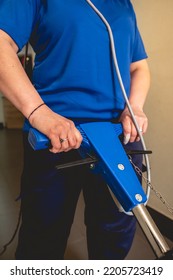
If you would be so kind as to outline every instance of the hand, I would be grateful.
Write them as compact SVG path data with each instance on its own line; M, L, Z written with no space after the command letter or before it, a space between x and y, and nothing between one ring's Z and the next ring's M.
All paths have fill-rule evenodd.
M82 137L80 133L76 128L73 122L70 120L54 112L49 108L45 105L41 107L40 106L39 110L35 111L33 115L30 118L30 122L33 127L37 129L41 132L43 133L50 139L52 147L51 147L50 151L54 153L66 152L72 149L77 149L79 148L82 141Z
M126 108L125 108L120 117L119 121L122 123L124 132L124 144L126 144L129 142L139 141L140 139L135 126L132 119L128 109ZM143 134L146 132L148 125L148 120L143 110L137 107L133 107L132 109L134 113L135 117L142 134Z

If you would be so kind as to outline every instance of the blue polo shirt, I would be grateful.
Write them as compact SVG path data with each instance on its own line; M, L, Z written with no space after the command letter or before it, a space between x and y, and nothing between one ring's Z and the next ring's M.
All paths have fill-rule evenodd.
M90 120L109 120L118 117L125 105L124 99L118 81L112 59L110 47L110 41L106 27L102 21L85 0L1 0L0 5L0 27L11 36L21 50L28 40L29 40L36 54L33 75L33 84L47 105L56 112L71 119ZM119 67L127 94L129 94L130 88L130 63L141 60L147 57L141 37L137 27L135 14L130 0L91 0L105 17L109 23L113 32Z

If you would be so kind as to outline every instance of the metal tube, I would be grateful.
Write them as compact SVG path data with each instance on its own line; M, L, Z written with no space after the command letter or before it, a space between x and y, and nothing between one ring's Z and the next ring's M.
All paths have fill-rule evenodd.
M147 210L143 204L139 204L141 205L137 205L132 211L133 212L135 216L145 235L150 243L151 246L155 254L158 258L162 256L171 249L169 247L168 245L160 232L152 218Z

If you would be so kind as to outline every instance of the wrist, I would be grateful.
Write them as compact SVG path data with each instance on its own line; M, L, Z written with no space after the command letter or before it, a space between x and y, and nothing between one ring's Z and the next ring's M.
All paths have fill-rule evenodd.
M28 119L29 122L30 120L30 119L35 112L41 108L39 107L45 106L43 105L47 105L43 102L37 106L32 110L27 119Z
M130 103L130 105L132 109L133 110L138 111L142 111L143 113L143 105L138 104L134 103L136 104L132 103ZM127 111L129 111L128 107L126 106L124 110Z
M45 125L45 123L48 117L50 112L50 108L43 102L37 106L40 108L36 109L38 107L36 106L33 110L32 112L31 110L30 116L28 120L30 122L31 126L37 128L37 130L39 126Z

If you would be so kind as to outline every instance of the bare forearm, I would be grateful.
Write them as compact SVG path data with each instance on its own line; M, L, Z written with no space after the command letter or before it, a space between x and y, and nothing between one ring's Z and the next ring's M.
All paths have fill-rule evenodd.
M131 85L129 101L133 111L135 117L139 127L143 134L144 133L145 133L147 129L148 124L148 120L144 112L143 113L143 108L148 92L150 84L150 75L148 67L146 60L144 60L132 64L131 67ZM130 113L127 107L126 107L122 113L120 119L123 125L125 138L124 143L136 141L140 140L139 139L139 138Z
M136 68L135 65L132 64L131 69L131 85L129 101L132 107L139 108L137 109L142 110L148 93L150 84L150 75L147 63L145 62L147 61L141 61L142 67Z
M42 100L30 81L27 76L20 62L14 49L9 42L5 40L0 38L0 62L1 60L0 67L0 90L6 98L8 98L14 105L17 108L22 112L24 116L28 117L31 111L42 102Z

